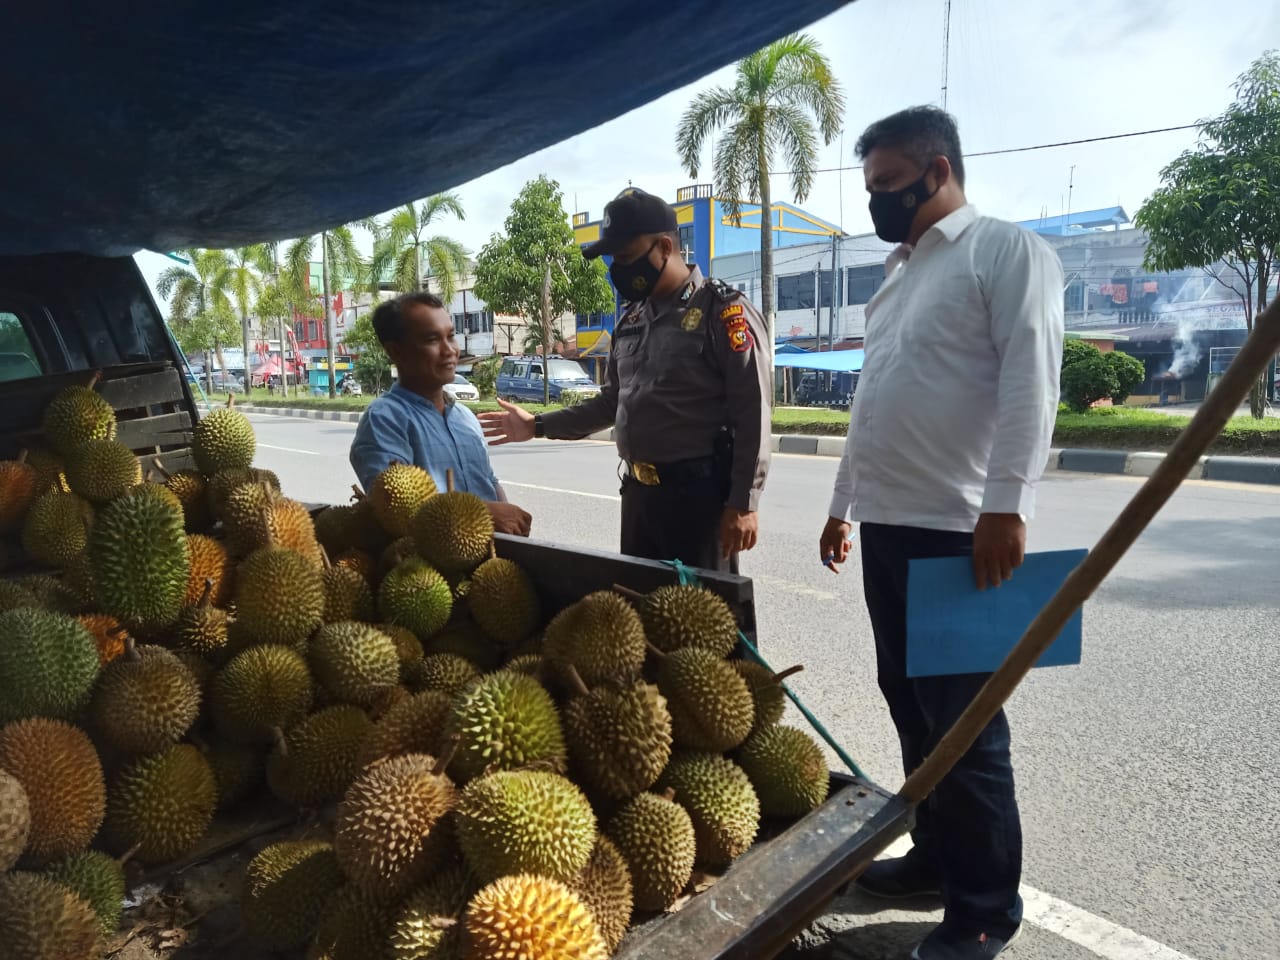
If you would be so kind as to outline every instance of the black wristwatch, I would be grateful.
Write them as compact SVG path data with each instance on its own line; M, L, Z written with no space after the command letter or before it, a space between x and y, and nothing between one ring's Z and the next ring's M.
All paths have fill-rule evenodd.
M534 429L534 434L535 438L545 438L545 428L543 416L542 414L535 414L533 419Z

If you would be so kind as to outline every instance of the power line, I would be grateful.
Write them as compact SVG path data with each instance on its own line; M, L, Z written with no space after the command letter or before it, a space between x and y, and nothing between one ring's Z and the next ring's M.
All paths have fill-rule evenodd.
M1139 131L1019 147L976 152L963 154L965 159L990 156L1020 153L1067 146L1085 144L1200 128L1200 123L1189 124ZM863 164L814 169L813 173L824 173L856 170L863 169ZM793 171L770 171L771 175L790 175Z

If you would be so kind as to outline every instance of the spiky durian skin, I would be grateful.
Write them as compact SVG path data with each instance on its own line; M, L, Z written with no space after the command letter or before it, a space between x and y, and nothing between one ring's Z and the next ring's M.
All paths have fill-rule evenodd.
M207 535L195 533L187 535L187 544L190 561L190 571L184 601L186 605L196 605L202 600L207 579L213 581L209 602L216 607L226 607L231 598L234 578L234 571L229 554L221 542Z
M696 836L690 814L672 799L652 793L641 793L624 805L607 824L606 833L612 839L630 867L635 909L646 911L667 910L679 897L689 882L696 859Z
M410 557L397 565L386 574L379 586L378 595L378 611L387 622L403 626L414 632L424 643L447 624L453 606L452 593L446 580L440 573L420 559Z
M154 864L176 859L191 850L204 835L211 821L217 802L217 787L211 768L199 750L190 744L176 744L159 753L143 757L127 765L116 775L108 794L107 813L104 829L112 847L122 852L137 847L136 858L143 863Z
M358 761L361 769L379 760L408 753L438 754L452 709L452 696L441 691L424 691L393 704L376 722L362 744Z
M658 588L637 605L647 639L662 652L669 652L687 647L696 647L709 650L722 658L728 657L738 643L738 626L732 610L722 598L701 586L674 584Z
M130 489L142 482L142 468L137 456L127 447L113 440L91 440L77 446L66 457L66 472L68 483L73 492L96 504L104 504L122 495Z
M225 470L250 468L256 448L256 439L251 422L242 414L232 409L218 408L201 418L193 430L192 450L197 466L206 477Z
M750 780L738 765L729 759L709 753L685 752L675 754L657 785L660 789L674 789L676 801L688 811L695 830L698 862L711 866L726 866L746 851L754 840L759 827L760 811L759 802Z
M315 936L306 954L306 960L386 960L387 932L395 917L395 905L370 896L353 884L348 883L339 889L326 904Z
M6 960L91 960L97 956L101 938L101 923L89 903L62 884L44 875L19 871L0 875L0 939Z
M40 475L34 466L22 461L0 461L0 535L7 535L18 530L27 511L40 492Z
M575 778L587 788L613 798L624 799L650 788L665 767L672 751L671 718L664 699L655 687L640 682L619 690L603 686L571 700L563 710L565 737Z
M590 909L597 923L598 928L611 953L617 950L629 926L634 904L633 885L628 864L618 849L607 836L599 835L586 864L569 885Z
M42 871L45 875L73 891L92 907L100 921L103 934L110 937L119 926L126 889L126 881L123 866L120 862L99 851L87 851L61 860Z
M544 688L530 676L503 671L479 677L456 695L449 732L458 736L458 745L450 765L450 773L460 782L466 782L492 769L513 769L533 764L543 764L554 770L564 770L567 757L562 728L554 702Z
M63 567L70 563L87 547L94 516L91 505L76 494L55 489L38 496L28 510L24 520L21 539L23 550L33 559L46 566Z
M461 945L462 927L460 922L474 888L474 881L468 870L460 865L447 867L416 890L402 905L392 926L389 941L390 960L454 960Z
M95 641L82 623L67 615L19 607L0 616L0 723L35 716L71 719L87 701L101 667Z
M302 643L321 625L324 607L324 590L321 570L303 555L283 547L263 547L246 558L237 570L234 600L238 625L257 642L290 645Z
M529 958L564 960L608 960L609 950L590 910L566 885L540 876L525 874L502 877L480 891L472 900L466 914L465 960L523 960Z
M360 771L359 756L365 739L372 730L372 723L362 709L348 705L339 705L317 711L284 734L284 750L278 745L267 760L266 773L269 786L278 797L295 806L316 806L340 799Z
M277 645L253 646L236 655L215 676L210 687L209 697L212 717L220 732L230 740L239 743L271 742L275 727L287 728L303 718L311 707L313 696L312 680L305 661L294 649Z
M829 792L829 772L821 748L806 732L795 727L775 725L762 728L753 733L737 752L737 761L749 778L759 798L761 811L764 816L799 817L813 810L824 802Z
M658 666L658 687L666 698L671 717L673 739L676 745L688 749L715 753L728 751L740 745L750 733L755 719L755 703L746 682L729 663L710 651L695 647L686 647L664 656Z
M496 557L483 562L471 574L468 596L468 605L473 617L485 633L497 642L508 647L513 647L527 640L538 627L541 620L541 605L535 589L527 574L515 563L504 558Z
M15 864L25 848L30 834L31 822L30 805L25 788L15 776L0 768L0 873L8 870Z
M330 695L341 702L370 706L380 692L398 683L400 676L400 661L393 641L385 633L370 625L353 621L322 625L308 644L307 659L315 679Z
M90 559L94 584L105 611L129 625L154 631L167 627L175 621L184 602L190 571L190 562L181 508L153 495L146 483L103 507L95 519L89 538Z
M573 666L588 686L604 683L625 684L638 678L646 653L645 637L639 616L627 601L611 591L600 591L589 595L559 613L548 625L545 637L544 654L550 661Z
M162 647L147 645L136 648L135 657L118 657L104 668L96 686L90 706L94 728L110 746L125 753L136 754L157 752L180 739L192 726L199 714L202 696L200 686L194 674L170 651Z
M410 530L420 555L440 571L448 575L464 574L476 568L489 556L494 530L492 515L483 500L473 494L460 491L440 493L427 500L412 519Z
M424 504L436 494L436 486L430 474L420 467L401 463L392 463L377 476L368 493L368 500L378 521L389 534L396 537L409 536L413 519Z
M274 951L296 950L307 944L320 924L327 904L343 883L343 876L331 844L323 841L285 841L265 847L248 865L241 904L243 921L250 938L263 948Z
M60 456L65 457L79 444L92 440L113 440L116 434L116 421L115 412L111 405L91 388L82 386L72 386L64 389L54 396L46 408L43 417L43 428L47 442Z

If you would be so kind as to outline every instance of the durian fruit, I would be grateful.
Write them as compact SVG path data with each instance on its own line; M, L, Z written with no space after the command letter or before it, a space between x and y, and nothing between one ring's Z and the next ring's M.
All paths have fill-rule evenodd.
M410 558L397 565L383 578L378 591L378 610L385 621L409 628L424 643L447 623L452 610L452 594L447 582L441 574L420 559Z
M678 899L690 880L696 856L696 838L693 823L688 812L673 800L674 790L665 794L641 793L634 797L617 812L608 823L606 831L630 867L635 909L642 911L665 911Z
M324 916L327 904L343 883L342 873L331 844L322 840L279 842L266 847L251 860L247 868L243 895L241 901L241 913L246 933L259 947L279 952L298 950L309 942Z
M451 490L427 500L413 517L410 527L418 552L424 559L446 575L464 574L473 570L489 557L494 534L493 518L486 503L474 494Z
M65 569L62 577L45 573L29 575L18 581L20 586L35 596L40 609L52 612L75 616L84 611L78 594L65 583ZM78 566L81 554L69 563L67 569Z
M195 469L183 469L171 474L156 460L156 466L164 479L164 485L178 498L183 510L185 528L190 534L208 529L213 523L209 507L207 484L206 479Z
M260 468L233 468L210 475L206 475L206 498L210 516L215 520L223 519L227 499L233 491L243 484L265 484L278 493L282 490L278 476L272 471Z
M431 654L424 657L419 668L413 674L412 679L414 692L436 690L454 695L480 676L479 672L471 662L461 657L450 654Z
M453 842L446 815L456 806L457 791L437 760L425 754L406 754L375 764L354 781L337 810L334 846L346 877L368 895L385 900L397 899L427 879L440 865Z
M200 751L190 744L175 744L158 753L142 757L125 766L116 776L109 791L104 831L110 845L122 851L137 847L135 857L142 863L153 864L177 859L195 847L207 830L217 803L217 788L212 771Z
M385 530L394 537L410 536L412 522L420 509L429 499L436 495L437 488L430 474L420 467L401 463L392 463L377 476L368 492L368 498L374 515Z
M97 752L85 734L79 729L57 720L34 718L12 723L0 729L0 767L19 781L29 801L30 827L24 856L26 862L39 865L83 850L93 838L103 820L105 797L103 773Z
M244 415L233 409L234 401L229 399L227 407L214 410L200 420L194 427L192 439L192 451L198 468L207 477L224 470L250 467L256 450L256 440L252 425Z
M322 625L308 644L307 659L315 679L328 694L338 701L366 706L371 705L379 693L400 681L400 662L393 642L385 633L370 625L351 621Z
M689 585L670 585L661 587L636 602L648 641L664 653L688 647L696 647L709 650L721 658L727 658L738 642L738 626L732 610L722 598L704 587Z
M503 669L510 672L520 673L541 681L546 667L546 662L542 655L537 653L528 653L514 657L504 665Z
M257 642L289 645L302 643L321 625L324 602L322 573L313 563L297 552L279 547L264 547L251 554L240 566L237 572L234 600L238 625Z
M17 861L27 844L31 826L31 813L27 795L22 783L14 776L0 767L0 873L9 870Z
M501 651L494 641L484 633L475 620L467 616L458 616L424 644L424 654L451 654L462 657L470 662L481 672L487 672L497 668L501 659Z
M147 488L164 489L150 484L134 489L103 507L94 520L88 546L94 583L105 610L130 626L155 631L172 625L182 607L190 571L190 565L181 509L152 494Z
M173 644L179 648L209 659L216 659L228 652L230 619L226 611L212 605L214 582L210 577L206 582L205 590L196 604L186 605L182 608L172 629Z
M378 553L386 546L389 535L384 529L375 514L371 500L358 491L353 503L328 507L320 511L315 517L317 538L325 549L334 557L350 552L357 552L367 556Z
M729 661L739 675L745 680L752 696L755 710L752 732L778 723L785 713L786 693L783 684L786 678L803 670L803 666L797 665L776 674L761 664L743 659Z
M87 550L77 555L63 568L59 580L60 592L67 597L74 610L69 609L65 612L81 613L97 611L101 605L98 599L92 573L92 565Z
M0 875L0 939L6 960L97 960L101 941L101 923L91 906L65 886L46 876L19 871Z
M87 851L61 860L42 871L44 875L69 889L90 905L100 922L103 935L110 937L119 927L126 890L126 880L123 865L120 861L98 851Z
M556 770L564 770L566 762L566 749L559 716L552 698L538 682L529 676L506 672L498 672L479 677L456 695L448 732L458 735L459 741L449 769L454 779L463 784L491 769L510 770L533 764L543 765Z
M241 743L271 742L276 727L286 729L302 719L310 709L313 696L312 680L304 658L292 648L276 645L252 646L234 656L215 676L209 688L210 712L218 730L231 741Z
M759 799L762 816L799 817L820 806L826 799L829 792L829 772L821 748L805 731L789 726L774 725L762 728L751 735L737 752L737 761L750 780Z
M88 630L78 621L67 615L26 608L20 608L0 614L0 723L33 716L71 719L88 698L100 666L97 647Z
M392 541L378 554L375 577L369 582L379 584L395 568L410 559L421 560L417 553L415 544L411 537L406 536Z
M221 810L233 805L251 794L258 788L264 777L264 754L261 746L232 743L219 737L202 743L201 750L214 776L217 795L217 808Z
M201 688L195 676L172 652L162 647L150 645L135 647L130 640L126 654L115 659L102 670L90 704L90 713L95 731L108 746L127 754L156 753L180 739L192 726L200 712Z
M589 790L617 799L627 798L651 787L665 767L671 755L671 719L665 700L655 687L640 681L620 689L600 686L589 692L581 685L577 694L563 709L563 725L571 766L576 780Z
M66 454L66 477L72 491L94 504L103 504L115 499L142 482L142 468L137 456L125 445L114 440L91 440L77 446Z
M730 663L711 651L697 647L686 647L660 657L657 677L658 687L666 698L671 716L674 743L680 747L714 753L728 751L740 745L749 734L755 720L755 704L747 684Z
M325 600L322 617L325 624L351 620L371 622L376 616L373 592L364 577L350 568L329 564L323 571L323 585Z
M90 386L69 386L54 396L44 411L43 426L46 441L60 455L66 458L78 445L91 440L113 440L116 433L116 417L112 406L92 389L98 378L96 374Z
M237 485L226 494L222 507L221 516L229 549L234 555L243 556L266 544L266 538L263 531L263 514L271 500L281 494L266 483L242 483Z
M599 930L611 953L616 951L627 931L633 909L633 886L628 865L616 846L602 833L597 839L587 863L569 885L591 911Z
M69 563L86 548L89 541L89 532L94 520L93 509L87 501L75 494L51 489L37 498L28 510L23 524L21 540L24 552L34 560L46 566L61 567Z
M557 614L547 626L544 643L544 655L555 663L573 666L588 686L604 683L625 684L638 679L646 654L645 637L639 616L630 604L612 591L599 591L591 594Z
M410 753L439 755L452 707L452 696L440 691L426 691L411 696L392 705L376 722L362 743L357 764L363 769L378 760Z
M698 862L713 867L726 866L748 849L754 840L759 827L760 810L759 801L749 779L739 766L727 758L708 753L688 752L675 754L659 781L659 789L674 789L675 800L689 813L695 831Z
M318 566L323 566L322 552L314 534L314 525L308 510L304 505L273 491L266 484L249 484L238 487L227 500L223 521L231 550L235 554L246 555L259 548L270 545L294 550Z
M574 960L607 960L610 952L590 910L566 885L538 875L524 874L502 877L483 889L472 899L465 917L464 960L495 960L499 958Z
M370 553L361 550L349 549L336 554L333 559L333 565L351 570L357 573L373 588L377 575L377 565L373 557Z
M340 888L329 900L323 910L318 930L306 954L306 960L384 960L387 948L387 932L396 915L394 904L383 902L366 894L353 884L347 884Z
M234 569L229 555L224 545L218 540L202 534L189 534L186 539L190 566L190 571L183 604L192 605L200 603L203 597L207 581L213 581L210 602L217 607L226 607L231 600L234 575Z
M414 892L400 908L391 928L388 945L390 960L455 960L460 949L462 932L461 920L473 890L469 873L463 866L452 866L442 871Z
M278 736L277 743L266 763L267 783L274 794L293 806L312 807L339 800L350 786L360 769L359 753L373 726L366 713L356 706L339 705L320 710Z
M37 444L27 448L25 461L37 471L36 495L55 489L64 492L69 492L69 487L66 482L64 461L51 447Z
M471 575L467 606L476 622L486 634L499 643L512 648L525 641L534 633L541 621L541 608L533 583L522 569L512 561L495 557L482 562Z
M25 450L17 460L0 461L0 537L18 531L27 512L41 490L39 483L40 476L36 468L26 462Z
M97 648L100 663L104 666L123 654L129 637L128 631L116 618L106 614L83 614L76 618L88 631L92 637Z
M18 583L6 580L0 580L0 613L16 609L42 609L42 605L35 593Z
M391 624L378 624L377 628L391 639L395 648L401 664L401 680L404 681L407 666L421 660L425 656L422 644L414 633L408 629Z
M528 872L568 882L586 865L597 836L595 815L587 798L575 784L554 772L527 769L496 772L473 781L461 792L455 816L459 845L480 882L488 882L508 874Z

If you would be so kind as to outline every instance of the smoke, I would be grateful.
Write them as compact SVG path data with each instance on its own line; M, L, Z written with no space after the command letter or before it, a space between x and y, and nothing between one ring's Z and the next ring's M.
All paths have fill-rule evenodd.
M1174 378L1182 379L1190 375L1199 364L1203 356L1203 347L1197 342L1195 334L1200 325L1193 318L1180 319L1174 341L1174 353L1168 373Z

